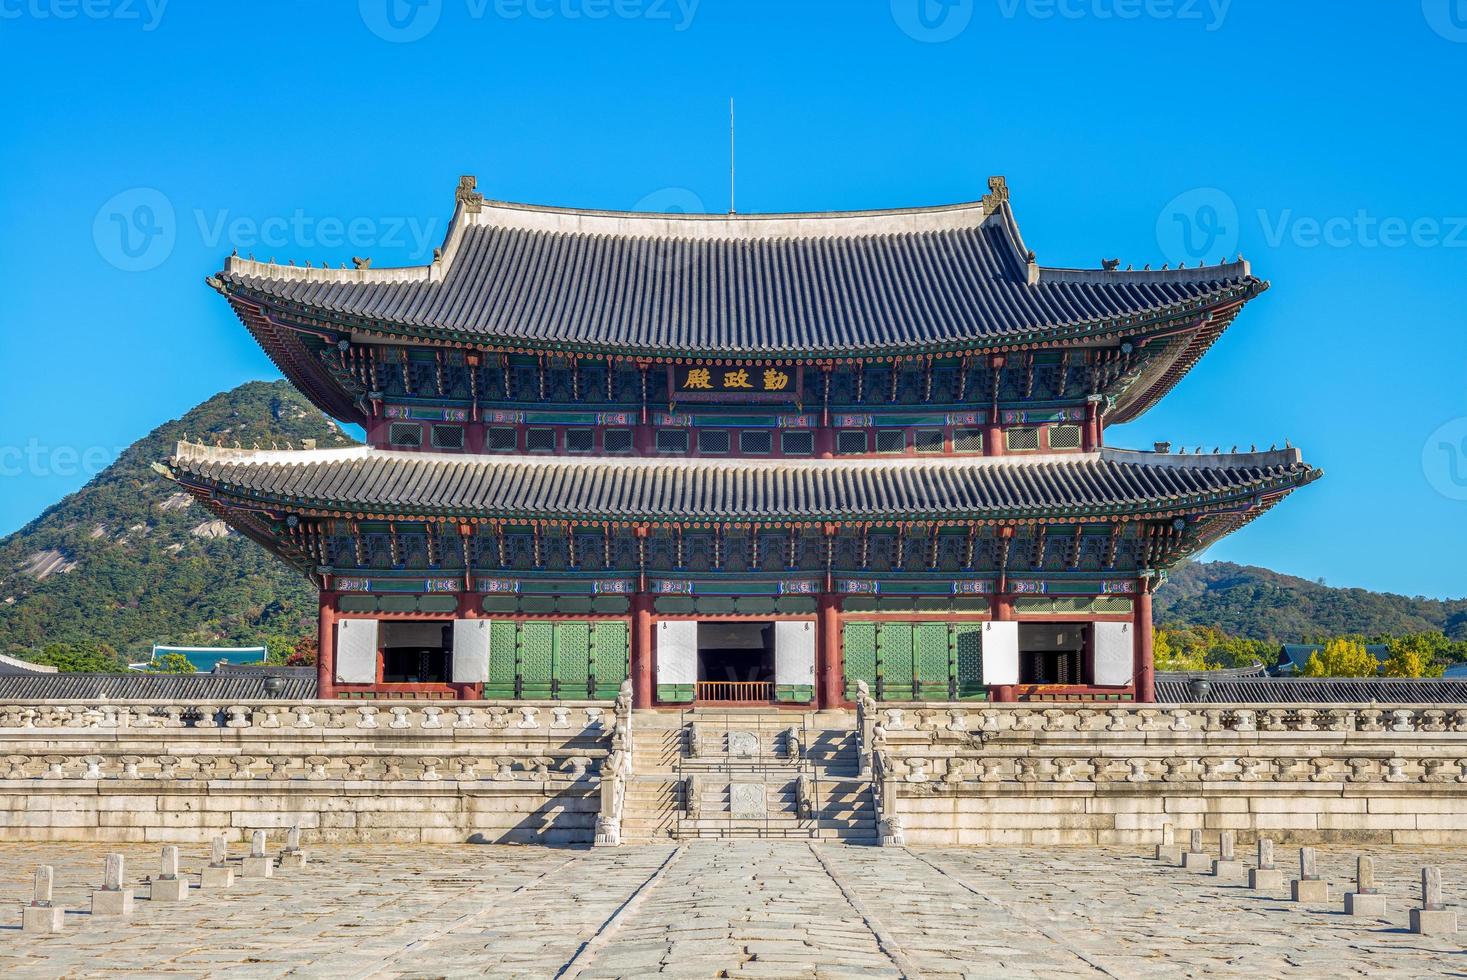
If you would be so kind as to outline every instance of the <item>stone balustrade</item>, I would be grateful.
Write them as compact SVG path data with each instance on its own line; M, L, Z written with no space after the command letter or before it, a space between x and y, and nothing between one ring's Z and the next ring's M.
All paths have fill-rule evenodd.
M1353 840L1418 844L1449 843L1467 829L1467 706L1415 705L1270 705L1212 704L1184 706L880 705L863 704L887 811L912 843L1158 843L1163 824L1252 835L1263 832L1296 842Z
M0 703L0 840L203 841L218 833L245 840L251 831L299 825L309 839L335 841L458 842L465 840L589 843L596 831L602 767L610 751L617 718L610 704L577 703L331 702L233 704L125 702L90 705L58 702Z

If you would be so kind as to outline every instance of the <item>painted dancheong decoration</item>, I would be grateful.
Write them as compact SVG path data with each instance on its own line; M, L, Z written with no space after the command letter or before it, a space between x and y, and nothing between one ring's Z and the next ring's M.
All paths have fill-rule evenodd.
M1063 269L1041 266L1021 238L1002 177L976 203L897 211L755 216L627 214L488 202L465 176L448 236L429 266L410 268L283 266L235 256L209 281L293 383L333 418L365 427L369 445L353 449L247 450L181 444L166 471L223 519L309 576L320 587L321 695L610 700L628 677L638 705L716 702L843 705L861 680L885 701L1060 699L1153 700L1151 593L1168 567L1243 525L1319 474L1292 448L1242 452L1129 451L1105 446L1107 427L1136 418L1169 391L1266 285L1243 260L1192 269Z

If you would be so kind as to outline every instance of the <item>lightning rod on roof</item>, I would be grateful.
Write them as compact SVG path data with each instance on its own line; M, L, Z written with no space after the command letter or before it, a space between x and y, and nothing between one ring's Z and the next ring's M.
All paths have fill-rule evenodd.
M736 213L736 153L735 100L731 97L729 101L730 135L730 206L729 211L731 215Z

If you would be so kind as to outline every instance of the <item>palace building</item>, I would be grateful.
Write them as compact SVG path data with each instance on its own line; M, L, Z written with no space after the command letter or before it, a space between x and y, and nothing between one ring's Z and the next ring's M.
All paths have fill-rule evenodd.
M319 689L321 697L610 700L629 677L637 706L725 703L842 706L863 680L880 701L1154 700L1151 593L1167 567L1245 524L1318 475L1295 450L1194 454L1110 448L1107 431L1142 414L1176 385L1266 284L1242 261L1191 269L1069 269L1041 266L1022 240L1002 177L978 203L894 211L779 215L657 215L535 207L487 201L465 177L447 238L429 266L406 268L283 266L234 257L210 280L283 373L326 414L365 428L368 445L351 449L247 450L180 444L168 474L224 520L309 576L320 589Z

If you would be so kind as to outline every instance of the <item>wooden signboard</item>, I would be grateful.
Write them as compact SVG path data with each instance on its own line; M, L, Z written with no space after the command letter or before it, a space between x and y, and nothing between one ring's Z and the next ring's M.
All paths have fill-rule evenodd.
M668 368L669 399L678 402L698 401L771 402L797 402L800 397L803 368L786 366L730 365L714 366L702 365L673 365Z

